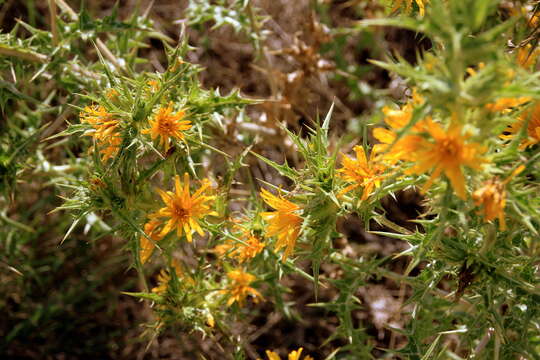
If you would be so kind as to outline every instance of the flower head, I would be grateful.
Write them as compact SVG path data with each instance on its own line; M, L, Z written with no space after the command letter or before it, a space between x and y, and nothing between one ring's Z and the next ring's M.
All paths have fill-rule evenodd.
M499 225L501 230L505 230L506 227L504 215L504 210L506 203L506 192L503 184L495 178L484 183L484 185L473 193L473 199L476 206L482 206L482 210L478 212L481 214L483 213L484 219L487 222L497 218L499 219Z
M288 360L300 360L301 352L302 354L303 348L301 347L297 350L291 351L288 355ZM278 354L272 351L266 350L266 354L268 358L268 360L281 360ZM303 360L313 360L312 356L306 355Z
M485 106L489 111L494 112L506 112L511 111L511 108L517 107L526 103L532 99L529 97L504 97L498 99L493 103L486 104Z
M120 95L118 91L113 88L109 88L106 92L106 97L111 100L113 100L117 99L119 95Z
M231 282L230 288L221 291L229 295L229 299L227 302L227 306L229 306L236 302L241 306L243 306L245 302L245 298L249 295L253 295L253 300L256 304L262 299L262 295L256 290L249 286L252 282L256 280L255 276L239 269L237 270L228 271L227 276Z
M282 257L282 261L285 261L292 253L294 249L296 241L300 233L302 218L296 213L300 210L299 206L285 199L280 195L276 196L262 188L261 196L266 204L277 211L265 212L261 213L262 218L269 223L266 233L267 237L277 236L277 241L275 246L276 252L285 246L285 251Z
M424 2L427 0L415 0L416 3L419 9L420 16L424 16L425 12L425 6ZM391 11L396 11L397 9L401 7L404 0L396 0L394 5L394 9ZM412 5L412 0L405 0L406 2L406 12L410 12Z
M183 131L191 129L191 121L187 120L182 120L186 114L183 110L173 113L172 103L169 103L167 107L161 107L150 121L151 127L142 131L143 134L150 134L152 139L160 138L160 145L164 146L166 152L170 145L170 138L184 140L184 136Z
M161 269L161 270L157 277L157 286L151 289L151 292L160 295L162 295L167 291L168 285L171 279L171 277L168 271L164 269Z
M366 200L373 191L374 188L378 188L380 186L386 166L383 165L375 159L376 152L374 150L371 154L369 163L366 157L363 147L359 146L355 146L354 149L356 153L356 161L342 154L343 156L343 167L337 171L339 176L348 182L353 183L342 190L341 195L358 187L362 187L363 189L361 200Z
M535 64L539 54L540 54L540 50L538 49L532 50L532 46L529 42L526 46L522 46L517 50L516 61L520 66L526 69L531 67L534 63Z
M411 100L400 109L393 109L385 106L382 110L385 116L384 121L391 129L379 128L373 129L373 136L382 143L374 145L373 152L381 155L382 159L389 164L392 165L400 160L411 161L415 160L413 154L417 149L420 138L417 134L406 134L398 137L399 133L411 122L415 104L416 105L422 104L424 100L420 97L416 91L413 91L413 96ZM415 133L420 133L424 131L425 125L425 120L420 120L415 123L410 130Z
M93 137L99 147L102 158L104 162L116 154L122 141L121 136L118 130L119 120L113 118L113 115L107 111L103 106L99 105L100 106L86 106L80 114L81 121L90 124L94 128L85 135Z
M144 224L144 233L152 240L150 240L145 236L141 235L139 243L140 247L139 255L141 263L143 264L149 259L152 254L155 247L154 242L161 240L160 233L157 228L162 223L158 220L154 219Z
M399 129L403 128L408 125L412 118L413 112L416 105L420 105L424 103L424 99L418 93L416 89L413 89L412 94L412 98L404 105L399 109L395 109L388 106L383 107L382 111L385 116L385 121L391 128L395 129Z
M149 85L149 90L154 93L158 91L159 89L159 82L156 80L148 80L147 83L148 87Z
M407 171L411 173L421 174L433 169L431 176L424 186L423 190L425 191L430 187L434 180L444 173L448 178L457 195L462 199L466 199L465 179L462 170L462 166L467 166L473 169L480 169L482 164L487 162L485 159L479 156L486 151L482 146L476 143L466 143L468 135L463 135L461 126L453 123L446 132L440 125L428 119L426 123L426 130L431 139L420 137L418 147L414 154L417 164Z
M248 260L253 258L263 250L265 245L258 237L252 234L251 230L243 228L237 224L236 227L241 231L235 236L239 237L242 242L237 241L233 239L228 239L226 242L215 247L214 250L218 255L222 256L224 255L236 259L239 263L243 263Z
M169 270L161 269L161 270L157 277L157 287L152 288L151 292L159 295L163 295L167 290L171 277ZM172 260L172 267L178 279L184 279L188 285L195 285L194 280L190 276L185 274L180 264L177 260Z
M190 183L189 175L185 172L183 186L178 175L175 176L175 192L158 190L158 192L165 206L149 217L153 219L159 219L166 218L167 222L159 234L159 237L163 237L175 228L179 237L185 232L188 241L192 242L192 232L195 231L203 237L204 233L199 223L200 220L209 215L218 216L216 212L212 211L208 202L214 199L214 196L203 195L210 186L209 180L203 180L201 187L191 195L189 187Z
M498 178L491 179L485 182L482 187L475 191L472 196L476 206L482 206L482 208L479 212L479 214L483 214L485 223L498 218L499 220L499 226L501 230L506 230L505 215L504 210L506 203L506 193L505 186L513 177L521 172L525 169L525 166L521 165L513 171L511 175L505 180L500 182Z
M524 112L519 116L517 121L509 126L506 130L509 134L507 135L500 136L505 139L512 139L521 129L525 122L527 122L527 138L523 140L520 146L521 150L540 142L540 102L536 102L532 108L532 109Z

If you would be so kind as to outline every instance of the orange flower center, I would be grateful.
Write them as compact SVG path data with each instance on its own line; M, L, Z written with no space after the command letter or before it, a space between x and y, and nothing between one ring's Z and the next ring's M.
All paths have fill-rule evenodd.
M439 142L438 145L440 146L439 151L441 155L445 158L450 158L450 159L458 157L461 151L461 146L454 140L456 139L448 139L448 138Z
M165 134L169 135L173 134L174 131L172 122L165 118L166 119L160 119L159 123L158 124L159 131L161 134Z
M175 216L176 217L179 219L187 221L190 216L189 210L187 209L186 209L179 204L175 203L173 203L173 209L172 209Z

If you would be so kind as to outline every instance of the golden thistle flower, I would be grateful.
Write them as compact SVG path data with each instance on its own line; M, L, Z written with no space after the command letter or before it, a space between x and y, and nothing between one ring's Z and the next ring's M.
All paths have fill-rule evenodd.
M106 91L106 97L111 100L118 98L119 94L120 93L116 90L112 88L111 88Z
M118 133L119 120L113 118L113 115L107 111L103 106L99 105L100 106L86 106L80 114L80 120L91 125L94 129L85 134L93 137L99 147L103 162L106 161L117 153L122 140L119 131Z
M525 166L521 165L503 182L499 181L498 178L491 179L485 182L483 186L474 192L472 196L476 206L482 206L482 209L478 213L483 214L485 223L498 218L499 220L499 226L502 231L506 230L506 226L504 209L506 204L506 193L505 186L513 177L525 169Z
M237 270L228 271L227 276L232 283L230 287L226 290L222 290L222 293L228 294L229 298L227 302L227 306L229 306L236 302L241 306L243 306L245 302L245 298L249 295L253 295L253 300L256 304L262 299L262 295L256 290L249 286L252 282L256 280L255 276L239 269Z
M470 136L462 134L461 126L454 124L446 132L439 124L428 119L426 122L426 131L434 141L430 141L420 136L419 141L418 150L414 153L417 164L406 172L420 174L433 169L431 176L424 186L422 191L427 191L435 179L439 177L443 172L448 178L457 195L462 199L466 199L465 179L461 169L463 165L479 170L482 164L488 162L479 156L486 151L483 147L475 143L466 143L465 140Z
M159 295L163 295L166 291L168 287L171 277L168 271L162 268L160 272L157 276L157 286L151 289L151 292Z
M534 29L536 29L538 26L540 22L540 15L536 10L530 17L528 21L528 26ZM528 13L526 10L525 11Z
M166 291L168 287L171 277L169 271L165 269L161 269L161 270L157 277L157 287L152 288L151 292L159 295L163 295ZM190 276L185 274L180 264L177 260L172 260L172 268L175 270L176 276L179 279L185 280L188 285L195 285L194 280Z
M241 242L236 241L233 239L229 239L223 244L216 246L213 250L220 256L227 256L236 259L239 263L243 263L248 260L253 258L263 250L265 245L258 237L253 235L249 229L245 229L237 226L240 230L240 234L236 235L243 241Z
M390 164L394 164L400 160L414 161L414 157L412 155L417 148L420 138L418 135L410 134L404 135L396 141L398 137L398 133L410 123L414 109L414 106L423 103L423 99L417 94L416 90L413 90L413 96L411 100L400 109L393 109L385 106L382 110L385 116L384 122L389 125L390 129L380 128L373 129L373 136L382 144L376 144L373 149L374 153L382 155L382 159ZM419 133L424 131L425 125L425 120L417 121L412 127L410 131Z
M301 346L298 350L294 350L288 354L288 360L300 360L301 352L302 354L303 349ZM272 351L266 350L266 354L268 358L268 360L281 360L280 356L276 353ZM312 356L306 355L303 360L313 360Z
M144 225L144 232L151 240L146 237L141 235L139 243L140 245L139 257L142 264L145 264L152 254L155 247L154 241L155 243L161 239L160 234L157 228L162 223L158 220L155 219L148 222ZM153 240L154 242L150 241Z
M169 219L159 234L159 237L163 237L175 228L179 237L185 232L188 242L192 242L192 232L195 231L203 237L204 233L199 223L200 220L209 215L214 216L218 216L218 214L210 209L209 201L213 200L216 196L209 196L203 195L210 186L209 180L203 180L201 187L191 195L189 187L190 183L189 175L185 172L183 187L177 174L175 177L175 192L167 191L157 190L165 206L148 217L154 219L160 219L164 218Z
M526 46L522 46L517 50L516 61L520 66L526 69L531 67L531 65L535 64L539 54L540 54L540 49L532 50L532 46L529 42Z
M397 131L380 128L373 129L373 136L382 144L376 144L373 148L373 153L380 154L381 158L390 165L392 165L401 160L404 161L414 161L415 159L414 153L418 150L420 142L422 141L422 137L415 134L408 134L403 136L396 141L398 136ZM422 124L417 123L416 125L423 125L423 121Z
M366 157L363 147L355 145L354 150L356 153L356 161L342 154L343 158L343 167L338 170L339 177L352 184L348 186L340 192L340 195L344 194L358 187L362 187L363 189L361 200L365 200L370 196L374 189L379 187L384 176L383 173L387 168L375 159L375 151L372 151L369 162Z
M527 121L527 138L522 141L519 148L521 150L523 150L530 146L531 146L540 142L540 102L536 102L533 107L529 110L524 112L519 116L517 121L509 126L506 130L509 134L500 136L501 138L511 140L521 129L524 123Z
M143 134L150 134L152 139L160 138L160 145L164 146L166 152L169 148L170 140L172 138L182 140L184 140L184 136L183 131L191 129L191 121L187 120L182 120L186 114L183 110L173 113L172 102L166 107L161 107L150 121L151 127L142 131Z
M483 213L485 222L487 222L497 218L499 219L499 225L502 231L506 229L504 209L506 204L506 192L503 184L495 178L484 183L484 186L477 190L473 194L473 199L476 206L483 206L483 207L479 214Z
M266 234L267 237L277 236L277 241L274 249L278 252L281 248L286 247L282 259L283 262L291 255L294 249L297 238L299 237L302 219L296 212L300 210L299 206L285 199L280 195L277 197L266 190L262 188L261 196L266 204L276 210L271 212L262 212L261 217L269 223Z
M532 99L529 97L504 97L497 99L494 103L490 103L485 105L486 109L492 112L506 112L510 110L515 107L522 105L530 101Z
M385 122L391 127L395 129L400 129L406 126L411 121L413 112L416 105L420 105L425 101L418 93L416 89L413 89L412 93L412 97L403 107L399 109L395 109L388 106L384 106L382 110L385 116Z
M424 17L425 11L425 3L424 5L425 0L415 0L415 1L418 6L420 15ZM395 3L394 7L392 11L393 12L400 8L402 5L404 0L396 0ZM412 5L412 0L405 0L406 2L406 11L407 13L411 11Z
M151 93L152 92L157 92L159 89L159 84L157 80L149 80L148 82L147 80L147 85L149 85Z

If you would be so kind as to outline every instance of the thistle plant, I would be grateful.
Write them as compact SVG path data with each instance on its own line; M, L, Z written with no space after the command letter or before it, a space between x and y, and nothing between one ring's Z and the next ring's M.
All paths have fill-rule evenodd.
M22 77L32 69L32 80L58 79L59 94L40 100L8 84L3 85L0 104L10 116L0 143L0 181L3 205L13 201L18 184L30 181L30 169L43 171L62 201L54 213L70 216L62 241L64 247L90 232L96 244L109 234L122 245L122 266L137 273L137 282L117 291L127 298L139 300L149 312L142 337L150 344L169 331L206 336L226 358L314 359L314 352L329 359L377 358L424 359L483 359L538 358L539 295L540 168L538 164L540 136L540 84L533 33L538 14L534 6L517 1L479 0L386 1L377 15L325 33L321 24L311 23L317 37L311 47L295 39L296 48L272 50L265 14L253 1L192 1L176 40L156 30L146 13L121 22L114 10L112 16L94 21L84 9L77 13L61 0L59 13L51 6L53 27L49 33L20 22L32 36L20 40L17 29L0 37L1 69ZM403 80L404 98L380 97L363 119L346 119L358 127L348 133L335 124L336 112L348 113L341 99L312 119L304 113L302 123L286 111L300 98L300 82L319 72L333 72L336 79L354 76L338 68L323 66L324 44L341 36L376 35L384 27L402 28L430 41L430 48L417 52L414 63L394 52L369 63ZM199 78L207 69L191 60L194 51L185 26L199 28L212 20L214 28L230 26L248 37L256 70L265 74L270 97L249 97L237 89L226 91L206 87ZM287 352L254 345L256 316L268 317L266 325L271 328L270 313L297 324L305 321L303 312L314 309L332 321L332 333L316 347L289 343ZM394 219L387 204L407 192L422 198L412 219ZM348 228L352 228L377 245L397 240L401 250L382 255L358 245ZM304 70L274 77L271 56L289 54ZM7 215L7 209L0 216L6 224L6 245L16 229L30 233L35 230ZM153 70L143 55L151 38L164 48ZM382 303L368 300L382 283L396 292ZM53 147L69 154L52 167L42 156ZM307 284L310 304L303 309L292 282ZM40 119L51 112L63 120L43 127ZM312 17L323 16L323 6L314 1ZM373 320L357 315L369 308L375 313ZM382 319L376 318L384 309L393 313ZM4 262L11 264L16 257L12 252ZM78 55L66 62L70 50Z
M232 162L233 154L223 153L212 141L220 133L216 117L226 122L253 101L234 93L227 96L202 89L196 78L201 69L183 60L189 48L186 43L168 50L168 66L164 72L153 74L127 69L131 77L120 77L108 71L103 81L110 89L86 96L89 103L80 113L81 125L72 125L63 135L84 132L94 139L87 180L78 183L77 196L65 203L64 209L78 209L81 217L89 213L110 214L132 254L132 262L144 281L150 265L166 264L153 291L143 283L141 291L127 293L149 301L156 313L155 331L179 325L208 334L220 332L234 344L230 323L267 302L292 317L279 280L295 273L312 281L316 299L321 288L333 287L339 297L313 304L337 315L340 325L332 340L343 336L347 343L333 354L374 354L367 336L352 322L351 313L360 306L355 294L373 276L390 278L409 290L412 310L402 310L407 322L403 330L391 329L406 339L404 347L386 350L402 358L437 356L503 358L515 354L532 357L538 351L534 337L538 290L536 238L539 226L536 160L538 79L530 73L535 60L507 47L508 40L521 44L527 20L519 15L503 21L497 15L497 1L432 2L417 2L419 12L415 15L399 14L393 18L363 20L351 32L378 25L401 26L430 38L433 48L419 55L416 66L398 57L385 62L372 62L404 78L412 96L401 105L387 105L379 110L383 122L365 130L373 133L374 143L358 138L353 157L339 149L346 139L335 141L330 138L332 109L322 121L311 124L305 134L293 134L286 126L282 127L301 159L297 168L268 159L248 147ZM408 259L402 275L389 270L384 266L392 259L348 258L333 244L340 236L336 223L352 215L360 216L369 231L373 220L388 229L372 233L405 241L409 249L395 256ZM248 198L238 201L229 191L245 159L253 156L289 180L287 189L252 179ZM413 187L424 196L424 211L414 220L415 230L408 230L387 218L381 200ZM219 157L235 165L224 179L206 166ZM332 281L320 268L330 263L343 273ZM451 289L447 294L438 287L444 280ZM193 187L189 177L204 178ZM233 313L225 312L223 306L233 307ZM301 349L288 358L300 357ZM279 355L267 352L271 360Z

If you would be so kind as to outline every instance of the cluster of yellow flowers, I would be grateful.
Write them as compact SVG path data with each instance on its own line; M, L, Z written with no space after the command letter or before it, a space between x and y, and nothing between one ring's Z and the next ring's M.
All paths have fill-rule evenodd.
M469 141L470 136L455 118L447 128L429 118L418 121L403 135L403 129L411 122L413 109L424 102L415 91L412 100L400 109L384 108L385 120L390 129L374 128L374 137L381 142L373 148L369 161L362 146L355 146L356 160L343 155L343 166L338 171L338 176L349 184L341 191L342 195L361 187L361 200L366 200L390 173L389 169L399 161L414 163L403 173L414 174L432 173L422 188L425 193L435 180L444 174L449 180L457 196L464 200L468 199L463 166L478 171L488 160L482 156L487 150L479 144ZM189 175L185 173L183 186L179 177L175 176L175 192L157 190L165 206L149 216L149 220L144 227L145 235L140 238L140 256L142 264L146 262L155 248L155 243L175 229L179 238L183 233L191 243L193 231L205 235L199 221L208 215L219 216L210 207L209 202L215 198L206 194L211 182L205 179L199 189L191 196L189 188ZM263 188L260 194L265 203L275 211L262 212L260 216L268 223L264 237L276 237L275 252L285 248L282 257L283 262L292 255L302 227L301 206L286 199L280 194L274 195ZM498 218L501 229L505 229L504 210L506 200L505 185L510 181L510 177L502 182L496 179L489 180L473 193L473 199L486 222ZM216 253L234 258L241 264L255 257L266 245L249 230L236 225L240 241L230 239L214 249ZM256 280L255 276L240 269L229 271L227 276L232 285L222 292L229 294L228 305L236 302L242 307L250 294L257 303L263 296L249 285ZM532 111L524 112L516 123L508 128L509 135L503 135L506 139L511 138L527 120L529 137L523 141L521 148L540 142L540 106L535 106ZM491 110L502 109L503 103L509 105L523 104L523 99L505 99L492 106ZM163 110L161 118L166 118L171 111L170 107Z
M383 108L384 121L390 128L375 128L372 135L381 143L374 145L368 162L364 149L355 145L356 161L343 155L343 166L337 173L348 185L340 192L343 194L360 187L362 188L361 200L366 200L388 175L398 162L411 163L409 167L404 170L405 174L421 174L432 172L423 186L422 191L426 192L437 178L444 174L452 186L457 196L463 200L467 200L467 190L465 184L464 167L478 171L489 161L484 155L487 150L484 146L470 140L471 134L464 130L464 126L455 117L451 118L450 124L446 127L429 117L417 121L411 125L414 108L423 104L422 98L414 90L412 99L400 109ZM504 210L506 199L505 186L515 174L524 169L521 165L504 183L494 179L488 181L480 188L473 193L473 199L476 205L483 208L481 212L486 222L498 218L501 229L505 229ZM524 125L527 124L526 135L518 148L522 150L540 142L540 102L536 102L527 110L518 115L517 121L509 125L505 132L499 137L506 140L512 140ZM485 105L487 110L494 112L509 112L514 108L532 102L528 96L517 98L502 98L492 104Z
M101 105L94 106L86 106L80 114L81 123L86 123L91 125L92 129L88 131L87 135L92 136L99 147L103 163L118 153L122 139L120 131L120 120L116 118ZM169 150L171 139L185 141L185 137L184 132L192 127L191 121L184 119L186 113L183 109L173 113L173 103L169 102L168 106L161 106L149 121L150 127L141 131L142 134L149 134L152 140L159 139L159 145L163 147L165 152ZM115 89L109 89L106 94L109 99L113 100L118 98L119 94Z
M485 152L485 148L476 143L466 141L471 135L464 133L461 124L454 120L447 130L430 118L418 121L406 134L402 134L403 129L411 122L413 107L411 102L399 110L382 109L386 115L385 122L390 126L391 130L380 128L375 129L374 137L382 143L374 147L368 164L362 148L356 146L357 160L353 161L345 157L340 173L344 180L353 184L344 189L348 191L362 185L364 189L362 199L366 200L374 188L379 186L386 170L399 161L414 162L415 164L406 171L407 174L421 174L433 170L430 177L423 187L423 192L427 191L434 181L444 173L450 181L457 195L462 199L466 199L466 191L462 165L478 170L482 164L488 161L480 156ZM418 102L418 95L414 95L413 102Z
M412 163L403 173L408 174L431 173L423 188L424 192L428 190L435 180L444 174L459 198L467 200L467 192L463 167L478 171L488 161L483 155L487 149L479 144L469 140L471 135L465 131L461 123L454 116L447 127L429 117L411 123L415 107L422 106L425 101L414 90L412 99L399 109L383 107L384 119L389 128L374 128L373 135L380 143L374 146L368 159L363 147L355 146L356 159L343 155L342 166L336 173L347 184L340 193L340 197L360 187L360 201L366 201L391 173L398 162ZM179 238L184 234L188 242L192 242L193 231L204 236L201 221L208 216L219 216L211 209L210 202L216 197L207 194L211 182L205 178L197 190L191 195L189 174L185 173L183 182L175 175L175 192L156 189L163 203L163 207L148 216L148 220L144 226L144 234L140 238L140 260L144 265L151 256L158 242L174 230ZM303 223L301 206L285 198L281 194L275 195L264 189L259 193L263 200L273 211L261 212L260 216L267 224L264 236L268 238L276 237L275 252L284 249L282 257L283 262L292 255ZM99 147L104 162L117 153L121 142L118 120L102 106L85 107L81 115L82 121L93 126L89 132ZM184 140L184 131L190 129L192 122L184 120L185 111L173 112L173 104L169 103L166 107L161 107L149 122L151 127L141 133L150 134L153 140L159 139L159 143L167 152L171 139ZM473 200L486 222L498 218L501 229L505 229L504 210L506 202L505 185L510 181L510 177L503 182L495 178L487 181L473 193ZM241 264L254 257L264 249L265 243L250 231L237 225L239 241L231 239L213 249L216 253L234 258ZM527 124L527 136L520 145L520 150L540 142L540 103L536 103L532 108L522 113L500 138L511 139ZM223 291L229 295L228 305L237 302L241 307L250 294L257 303L263 296L249 285L256 280L255 276L237 268L227 273L231 286ZM501 98L496 103L486 105L486 109L493 112L505 112L531 101L528 97L516 98ZM119 96L116 92L110 96Z
M526 168L523 164L504 165L508 169L495 169L498 158L495 153L513 140L515 147L506 149L524 151L540 142L540 102L529 96L492 98L480 101L480 106L470 106L472 100L462 101L465 95L458 93L446 108L432 99L440 93L419 84L419 91L413 88L411 98L401 106L386 106L382 108L384 124L373 129L371 134L377 143L370 148L358 145L352 146L353 155L340 152L341 162L335 169L336 179L331 179L330 192L337 190L335 211L348 211L350 207L338 205L352 200L372 205L390 190L385 185L394 179L407 179L404 183L421 186L422 193L446 188L448 195L454 194L447 208L458 204L458 210L479 214L484 222L497 222L500 230L506 230L508 220L504 213L508 198L507 188L514 177ZM170 284L174 278L181 279L194 293L207 291L201 302L213 297L220 299L213 304L244 307L251 300L255 305L265 300L258 287L257 271L250 268L250 261L258 257L263 258L271 246L285 264L295 253L298 241L307 241L313 228L310 195L294 196L295 190L308 187L299 186L291 193L261 189L258 196L269 210L250 213L253 217L226 219L222 225L223 231L217 230L208 222L207 217L220 217L214 206L216 198L209 179L202 179L199 186L192 190L190 174L174 175L174 189L168 191L157 188L153 196L161 201L143 215L144 225L138 236L139 263L148 264L156 251L170 239L185 239L190 244L197 235L204 237L207 232L222 234L223 238L210 252L228 260L223 262L223 274L199 278L183 271L179 263L173 261L168 270L162 269L157 278L157 284L151 291L165 299L172 294ZM189 108L171 101L151 109L147 118L134 125L134 132L154 143L159 150L167 153L178 144L187 144L192 124ZM80 121L87 125L87 135L92 137L103 163L113 159L120 151L126 126L120 112L110 112L102 105L86 106L80 113ZM540 51L529 44L512 51L509 55L517 70L504 71L509 83L521 72L534 66ZM479 124L484 115L499 122L516 119L487 142L483 137L487 132ZM408 12L416 5L420 16L424 16L430 0L394 0L395 9L402 7ZM465 81L491 67L481 63L464 71L457 65L458 78ZM143 87L147 96L157 98L164 91L158 80L149 80ZM122 95L110 88L105 95L112 103L119 103ZM303 348L288 353L288 360L301 360ZM277 353L266 349L267 360L281 360ZM425 61L425 68L432 72L437 60ZM196 278L212 284L201 291ZM208 309L207 324L214 328L214 318ZM491 155L487 143L496 145ZM307 354L302 360L314 360ZM180 59L173 67L182 65Z

